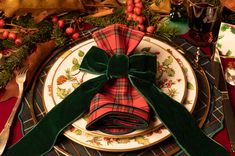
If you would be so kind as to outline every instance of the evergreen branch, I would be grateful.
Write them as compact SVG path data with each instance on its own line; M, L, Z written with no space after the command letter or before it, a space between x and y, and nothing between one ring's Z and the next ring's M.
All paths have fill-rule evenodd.
M12 73L5 69L1 70L0 71L0 89L5 87L5 86L12 77Z
M22 60L25 60L27 58L29 50L28 46L24 45L22 47L12 52L12 54L8 57L4 58L3 56L0 60L0 88L2 88L11 80L13 71L14 71L15 67L20 66L21 66Z
M29 14L28 15L20 17L19 20L12 20L12 23L17 24L21 26L26 28L30 28L35 27L33 28L38 28L39 31L36 32L32 34L28 34L23 37L23 43L21 47L16 47L16 45L10 40L2 40L1 44L0 45L0 49L8 48L12 49L10 56L6 57L1 57L0 60L0 88L1 88L5 87L7 83L11 80L12 76L12 74L15 68L21 66L24 60L25 60L37 43L41 42L45 42L51 39L51 33L53 29L52 24L52 22L45 20L36 25L33 21L33 17Z
M57 46L64 46L67 42L69 40L68 36L65 36L62 29L57 26L59 25L56 25L56 27L55 25L51 35L51 39L55 40Z
M5 48L13 48L15 45L13 41L8 39L4 40L1 41L1 46Z
M164 20L161 20L167 15L161 15L148 9L144 9L143 11L143 15L146 17L146 21L148 25L151 25L156 27L157 29L154 34L155 35L166 37L174 37L178 31L177 28L173 27L169 27L168 24L166 24ZM135 22L131 21L127 21L126 18L124 9L117 9L113 14L102 17L96 18L89 17L85 17L85 22L97 27L104 27L111 24L117 23L124 24L128 26L135 26L138 24Z
M36 28L37 26L37 25L32 17L32 15L33 14L29 13L28 14L24 16L20 16L18 19L12 18L10 19L12 24L13 24L24 27L25 28Z
M158 27L158 28L154 33L153 35L156 36L161 36L165 38L170 38L175 37L178 32L178 29L175 27L170 27L165 23L161 23Z
M116 9L113 14L108 15L103 17L84 17L84 22L87 23L88 23L94 26L99 27L104 27L111 24L117 23L124 24L130 26L136 25L135 24L135 22L129 22L126 20L126 16L124 14L124 9Z

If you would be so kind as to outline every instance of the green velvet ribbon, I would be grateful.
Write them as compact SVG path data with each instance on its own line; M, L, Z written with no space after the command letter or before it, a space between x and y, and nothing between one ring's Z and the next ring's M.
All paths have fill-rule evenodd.
M221 146L205 135L197 125L192 116L181 104L174 100L164 93L155 85L156 63L156 56L151 54L144 53L128 56L121 54L116 54L110 57L105 51L96 47L92 47L85 56L81 64L80 70L99 75L98 77L89 80L83 83L60 103L53 108L39 123L16 144L6 151L5 156L16 156L20 155L25 156L37 156L42 155L49 151L53 146L58 136L65 128L84 115L84 113L88 111L90 103L95 94L99 91L106 82L112 78L127 77L133 86L137 89L140 94L144 96L152 109L158 116L171 133L174 138L181 148L188 154L192 156L229 156L229 153Z

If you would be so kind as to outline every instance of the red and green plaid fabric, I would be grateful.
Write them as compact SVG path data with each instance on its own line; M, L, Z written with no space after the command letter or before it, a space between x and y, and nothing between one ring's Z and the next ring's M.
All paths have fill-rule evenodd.
M145 100L130 83L128 78L120 78L112 79L107 83L103 87L95 96L91 102L90 109L90 114L86 128L89 130L100 130L106 133L113 134L123 134L131 132L138 129L143 129L148 127L149 120L149 116L150 108ZM120 24L121 25L113 25L101 30L95 32L93 36L99 48L104 50L111 56L117 53L122 54L130 55L137 46L142 39L144 35L144 33L129 28L125 26Z

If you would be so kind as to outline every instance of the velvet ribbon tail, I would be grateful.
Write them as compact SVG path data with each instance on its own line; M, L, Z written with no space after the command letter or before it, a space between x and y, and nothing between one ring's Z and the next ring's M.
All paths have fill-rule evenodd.
M148 102L150 106L170 132L178 144L188 155L193 156L230 156L226 149L221 146L217 143L205 135L202 131L197 125L192 116L182 105L164 93L156 87L154 83L145 82L135 77L129 77L130 80L133 86L145 97Z
M87 81L83 83L74 91L60 103L53 108L34 128L21 139L18 143L14 145L6 151L5 156L16 156L20 155L25 156L39 156L44 154L50 150L53 146L58 136L62 131L64 129L72 123L77 119L82 117L86 111L88 113L90 102L93 97L97 92L103 85L107 80L105 74L95 78Z

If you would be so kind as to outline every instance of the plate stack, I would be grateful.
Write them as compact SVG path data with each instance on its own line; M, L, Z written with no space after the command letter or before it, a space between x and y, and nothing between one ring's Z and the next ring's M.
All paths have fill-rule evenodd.
M195 72L195 64L190 63L174 46L160 39L153 38L146 35L135 50L135 53L144 52L153 53L157 55L157 62L156 85L165 93L183 105L189 112L194 113L196 105L200 105L200 103L204 103L206 107L206 111L210 103L210 91L205 91L207 98L198 100L198 89L202 84L205 89L209 89L207 80L203 81L200 85L197 83L199 78ZM98 130L94 131L90 131L86 130L87 121L89 117L89 113L82 118L73 123L64 133L66 137L75 142L84 146L103 151L117 152L132 151L141 149L161 143L170 137L170 132L166 129L158 118L153 114L151 117L151 121L149 126L147 129L139 130L123 135L115 135L107 134ZM46 112L50 111L53 107L59 103L76 88L81 84L81 83L98 76L92 74L81 72L79 69L80 64L88 51L92 46L96 46L94 39L88 39L88 40L80 42L70 49L63 52L62 55L58 56L51 66L46 76L44 84L42 98L44 108ZM200 117L199 127L204 122ZM208 112L205 111L202 116L204 118ZM203 71L198 70L199 74L203 75ZM78 100L77 104L83 105Z

